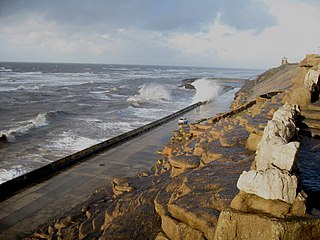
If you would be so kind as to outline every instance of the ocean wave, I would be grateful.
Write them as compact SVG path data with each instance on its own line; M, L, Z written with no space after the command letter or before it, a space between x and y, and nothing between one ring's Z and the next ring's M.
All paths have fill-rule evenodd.
M101 140L97 139L93 139L86 137L76 135L74 132L70 131L64 131L60 136L59 134L59 138L49 145L48 148L53 150L56 151L66 151L70 153L74 151L79 151L101 142Z
M169 89L162 85L155 83L150 83L148 84L144 84L140 87L139 94L128 98L127 101L132 103L134 105L139 105L139 103L144 102L163 102L172 100L171 95Z
M4 67L0 67L0 72L12 72L12 69Z
M37 116L27 121L21 123L21 125L12 128L8 130L4 130L0 131L0 140L8 142L14 142L16 139L16 137L24 135L31 131L33 129L40 128L48 125L50 120L51 121L55 119L60 116L66 115L67 114L63 111L48 111L50 112L42 113L38 114Z
M223 86L220 85L216 82L205 78L201 78L201 79L196 80L192 83L191 84L195 87L196 91L196 92L193 98L193 102L197 102L202 101L202 102L207 101L211 101L221 94L223 91Z
M26 168L21 165L14 165L10 167L12 168L10 169L0 169L0 184L1 184L9 180L19 176L27 172L28 172L29 169Z

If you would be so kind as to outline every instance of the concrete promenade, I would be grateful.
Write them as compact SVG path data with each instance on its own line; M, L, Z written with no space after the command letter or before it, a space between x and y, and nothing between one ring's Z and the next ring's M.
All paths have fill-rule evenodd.
M15 195L1 202L0 203L0 240L11 239L20 239L31 233L33 229L43 223L53 220L82 202L96 189L105 187L109 185L114 177L134 176L139 172L150 169L156 162L159 157L155 151L162 149L163 145L168 142L172 135L172 131L178 129L177 120L173 120L149 132L93 157L87 160L67 169L44 181L29 187L23 189ZM231 90L228 94L223 95L216 101L210 104L201 106L200 108L193 110L185 115L191 122L202 118L211 117L217 113L226 111L233 98Z

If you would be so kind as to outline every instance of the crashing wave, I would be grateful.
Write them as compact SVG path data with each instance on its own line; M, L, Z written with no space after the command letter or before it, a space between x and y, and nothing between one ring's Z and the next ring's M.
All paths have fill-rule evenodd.
M193 98L193 102L199 102L199 101L203 102L207 102L211 101L221 94L223 91L223 86L220 85L216 82L211 80L205 79L207 78L204 78L197 80L192 83L196 90L196 92Z
M0 131L0 140L8 142L14 142L16 139L16 137L21 136L27 134L30 130L43 127L49 124L49 121L54 119L59 116L66 114L62 111L49 111L51 112L41 113L36 116L36 117L24 122L19 126L6 130Z
M0 67L0 72L12 72L12 69L4 67Z
M147 84L144 84L140 87L139 94L128 98L127 101L132 103L134 106L138 106L140 102L159 102L170 101L171 99L171 95L169 89L168 90L165 86L155 83L151 83Z

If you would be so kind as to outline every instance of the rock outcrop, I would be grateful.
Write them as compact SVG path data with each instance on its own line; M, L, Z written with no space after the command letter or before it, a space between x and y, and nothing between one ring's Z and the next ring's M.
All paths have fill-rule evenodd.
M296 141L296 136L297 130L296 123L299 118L300 112L299 107L307 108L315 96L319 98L319 72L318 67L320 62L318 56L311 55L304 60L299 64L302 68L294 80L294 88L289 91L283 100L295 104L286 104L273 113L273 118L267 123L260 141L257 145L256 157L250 171L244 171L238 179L237 186L240 191L232 201L230 205L231 208L223 210L220 215L215 234L215 239L316 239L320 238L319 219L310 218L306 213L306 203L307 195L302 191L297 189L301 188L299 172L297 170L297 159L300 142ZM255 141L251 135L247 142L248 147L253 148L249 145Z
M299 74L297 74L293 80L294 84L290 92L285 100L290 103L298 105L303 109L307 109L310 103L317 101L319 99L320 83L319 79L320 73L320 60L319 55L315 54L308 54L305 59L300 62L300 70Z
M259 196L266 199L281 200L289 203L293 202L296 196L297 182L297 177L291 174L291 172L295 162L297 153L299 146L299 142L289 142L294 136L296 131L295 122L295 118L298 116L299 110L296 106L286 104L274 113L273 119L269 121L265 129L257 150L255 160L255 164L252 171L242 173L238 181L237 186L242 191Z

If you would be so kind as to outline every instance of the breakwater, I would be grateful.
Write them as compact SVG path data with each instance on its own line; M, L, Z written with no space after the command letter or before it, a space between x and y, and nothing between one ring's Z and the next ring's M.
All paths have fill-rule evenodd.
M172 120L195 108L199 107L203 103L198 102L167 116L138 128L102 142L80 151L60 159L56 161L35 170L27 173L18 177L12 179L0 185L0 201L5 199L21 189L51 177L60 171L73 165L77 163L85 160L98 153L112 148L131 139L139 136L147 132Z

